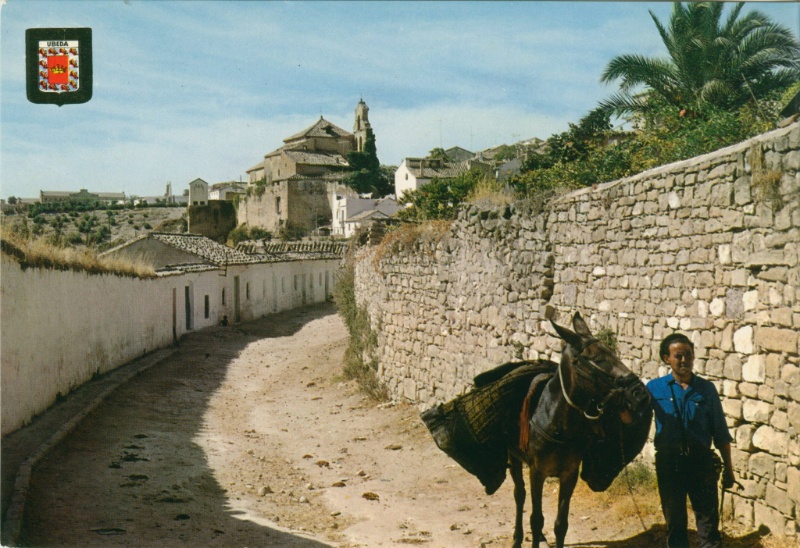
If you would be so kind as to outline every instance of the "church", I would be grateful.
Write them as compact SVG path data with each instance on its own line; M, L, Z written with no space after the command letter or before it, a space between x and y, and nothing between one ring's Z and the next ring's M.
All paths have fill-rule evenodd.
M248 182L248 194L240 199L237 217L238 225L244 223L251 227L262 227L276 235L283 230L294 230L303 233L311 233L330 226L333 199L335 195L355 195L354 191L344 186L342 181L349 171L348 154L354 151L361 152L372 130L368 117L368 107L362 98L356 106L354 126L352 134L321 117L316 122L304 130L285 139L283 146L266 154L261 161L247 170Z

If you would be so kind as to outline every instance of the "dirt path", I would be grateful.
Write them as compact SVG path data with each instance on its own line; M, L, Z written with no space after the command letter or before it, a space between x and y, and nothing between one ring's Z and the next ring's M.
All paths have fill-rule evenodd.
M509 479L495 496L485 496L479 482L437 449L413 406L375 406L360 395L353 384L339 379L347 332L330 304L270 317L237 327L217 328L190 335L170 358L120 388L63 443L48 455L34 473L24 529L25 544L39 546L366 546L397 546L415 544L438 547L509 546L513 523L513 498ZM646 517L647 533L634 511L616 509L581 485L573 499L568 543L583 546L633 547L653 544L660 536L660 516ZM546 535L552 539L554 485L547 484Z

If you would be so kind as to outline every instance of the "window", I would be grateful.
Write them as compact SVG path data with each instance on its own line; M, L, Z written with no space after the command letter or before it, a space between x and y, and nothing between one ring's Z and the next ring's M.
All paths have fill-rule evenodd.
M204 298L204 315L205 319L208 319L210 315L210 300L209 295L205 295Z
M225 288L222 288L222 295L221 293L222 304L223 306L226 305L226 295Z
M246 299L249 300L250 298L250 285L248 281L246 284Z
M297 291L298 287L298 276L296 275L294 275L294 290Z
M277 215L280 216L282 212L281 209L281 197L276 197L275 202L275 207Z

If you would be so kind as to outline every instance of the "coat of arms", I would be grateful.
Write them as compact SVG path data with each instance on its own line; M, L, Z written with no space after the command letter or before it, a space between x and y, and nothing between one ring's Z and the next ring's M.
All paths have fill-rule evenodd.
M66 41L56 40L54 41L39 41L39 64L42 70L39 70L38 87L43 91L49 93L59 93L77 91L80 85L79 71L80 67L79 57L80 53L80 46L79 41L75 40Z
M29 100L35 103L53 103L59 105L70 103L83 103L91 98L92 89L91 68L91 28L51 28L49 29L30 29L26 31L27 84Z

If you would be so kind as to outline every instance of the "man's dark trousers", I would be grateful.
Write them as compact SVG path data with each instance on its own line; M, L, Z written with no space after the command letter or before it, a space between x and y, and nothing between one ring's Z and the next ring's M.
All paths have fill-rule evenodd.
M721 536L719 530L719 517L717 487L718 477L710 471L711 467L705 454L699 453L683 455L676 451L656 451L656 468L659 493L668 533L667 544L668 548L688 548L689 544L687 534L687 494L695 514L697 530L700 541L700 548L717 548L721 546Z

